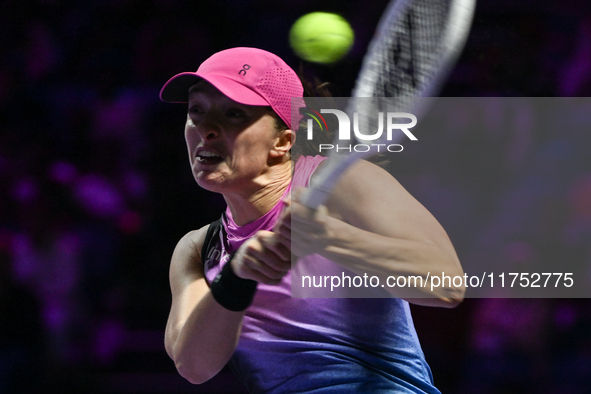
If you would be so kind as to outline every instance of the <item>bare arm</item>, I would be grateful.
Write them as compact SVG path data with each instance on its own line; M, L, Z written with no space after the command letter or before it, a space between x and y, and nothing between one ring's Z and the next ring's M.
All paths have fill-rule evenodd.
M180 374L192 383L201 383L208 380L219 372L229 360L238 344L244 312L232 312L220 306L214 298L205 280L201 255L201 251L208 226L189 233L180 240L173 254L170 269L170 282L172 294L172 304L165 335L165 347L168 354L173 359ZM278 239L278 235L268 231L260 231L242 245L231 262L233 269L237 276L267 284L277 284L290 268L290 252Z
M388 276L419 276L425 280L433 275L462 276L463 271L453 246L446 233L437 220L386 171L366 161L358 161L339 181L325 208L321 207L311 218L310 212L296 201L292 203L291 223L283 220L280 230L285 236L291 235L292 252L299 256L317 253L359 274L377 275L383 283ZM417 304L448 307L456 306L463 298L465 287L445 286L435 287L433 293L429 282L426 287L384 287L393 295Z
M170 282L172 294L172 303L165 334L165 349L174 362L180 374L192 383L203 383L219 372L229 360L238 343L244 312L232 312L223 308L213 298L204 277L200 253L208 226L201 229L188 233L178 243L173 254L170 269Z

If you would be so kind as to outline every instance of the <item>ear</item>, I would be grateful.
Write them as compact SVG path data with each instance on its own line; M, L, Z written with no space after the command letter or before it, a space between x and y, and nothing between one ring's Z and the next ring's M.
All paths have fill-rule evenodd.
M296 134L292 129L287 129L280 132L280 134L276 137L273 148L270 152L270 157L275 158L279 158L287 155L295 143L296 138Z

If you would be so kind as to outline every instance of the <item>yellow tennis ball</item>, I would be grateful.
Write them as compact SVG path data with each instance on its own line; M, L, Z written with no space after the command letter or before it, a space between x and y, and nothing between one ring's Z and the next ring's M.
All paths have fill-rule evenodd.
M354 41L354 33L348 22L342 17L334 13L318 12L312 12L301 17L292 25L289 35L290 44L295 53L301 58L311 62L327 64L336 62L343 58L350 50Z

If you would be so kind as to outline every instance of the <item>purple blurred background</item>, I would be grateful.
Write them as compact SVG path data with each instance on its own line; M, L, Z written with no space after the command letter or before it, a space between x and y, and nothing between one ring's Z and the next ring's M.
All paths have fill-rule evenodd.
M339 12L353 24L357 40L348 58L333 66L304 65L307 74L331 82L335 96L348 96L366 46L386 1L313 1L227 0L209 1L69 0L3 0L0 4L0 230L0 393L239 393L244 391L227 369L203 386L192 386L179 377L163 349L164 328L169 308L168 263L176 242L184 233L215 220L224 208L223 199L197 188L190 173L183 140L184 106L160 103L157 91L175 73L192 70L212 52L235 46L255 46L275 52L297 69L301 63L291 52L287 43L288 27L303 13L319 10ZM462 260L487 259L526 264L533 259L578 261L582 267L591 263L591 160L586 152L591 144L590 134L566 135L558 128L552 133L524 135L483 134L436 140L429 156L401 161L395 175L440 220L449 233ZM455 311L413 307L417 328L437 383L443 393L591 393L591 303L585 299L468 299ZM591 5L587 0L541 1L480 0L469 42L442 96L589 96L591 92Z

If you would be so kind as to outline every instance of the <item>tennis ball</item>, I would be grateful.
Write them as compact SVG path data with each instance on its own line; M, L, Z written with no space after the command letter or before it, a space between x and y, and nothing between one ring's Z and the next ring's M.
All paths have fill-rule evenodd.
M305 60L317 63L328 64L336 62L341 59L348 53L352 46L354 41L354 33L348 22L342 17L334 13L318 12L312 12L301 17L292 25L289 35L290 44L296 55Z

